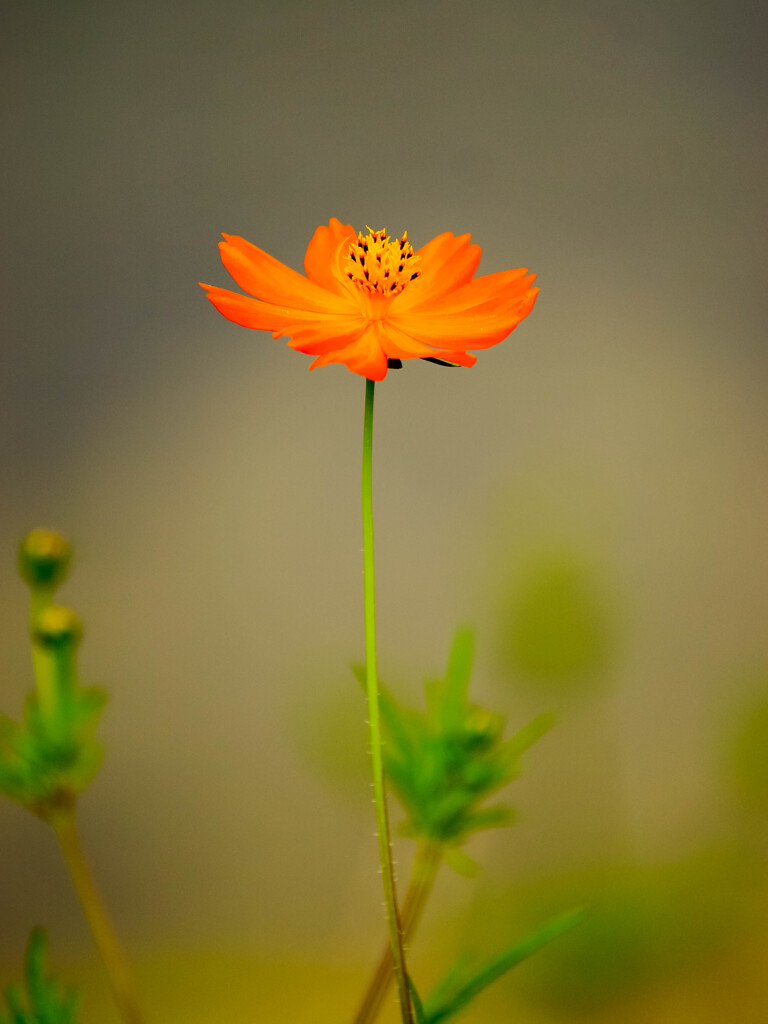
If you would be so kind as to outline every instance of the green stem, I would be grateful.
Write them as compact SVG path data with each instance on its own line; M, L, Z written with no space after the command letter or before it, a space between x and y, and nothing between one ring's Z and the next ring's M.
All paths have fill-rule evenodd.
M408 890L403 902L402 915L402 926L404 942L408 943L412 938L433 886L442 855L441 848L436 844L428 842L420 842L417 849ZM378 1014L389 987L393 974L393 961L390 947L388 943L383 951L376 969L354 1020L354 1024L371 1024Z
M105 909L84 853L76 823L74 809L67 809L49 821L55 832L80 902L97 947L105 966L116 1005L125 1024L143 1024L143 1018L135 992L135 986L127 958Z
M403 934L398 910L388 815L384 782L376 655L374 549L372 507L372 442L375 381L366 378L362 474L362 496L366 678L373 786L380 860L391 953L396 977L403 1024L412 1024L413 1018L403 944Z
M58 705L58 695L54 671L55 667L53 659L33 640L31 645L34 674L40 709L44 717L50 722L55 721ZM48 587L33 587L31 591L30 606L30 634L32 634L38 617L42 612L53 604L53 589Z

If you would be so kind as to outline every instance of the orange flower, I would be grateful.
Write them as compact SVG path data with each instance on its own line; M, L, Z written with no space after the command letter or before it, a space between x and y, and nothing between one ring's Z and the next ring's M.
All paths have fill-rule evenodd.
M248 296L204 284L209 299L226 318L245 327L271 331L274 337L288 336L290 347L316 357L310 368L341 362L351 371L373 380L383 380L390 366L399 366L402 359L425 358L470 367L477 361L468 349L485 349L503 340L532 309L539 289L531 286L535 276L522 268L474 278L481 254L480 246L470 243L470 236L444 232L414 253L406 235L392 240L384 230L355 235L353 228L332 217L328 226L318 226L306 251L303 276L238 236L226 235L219 245L224 266Z

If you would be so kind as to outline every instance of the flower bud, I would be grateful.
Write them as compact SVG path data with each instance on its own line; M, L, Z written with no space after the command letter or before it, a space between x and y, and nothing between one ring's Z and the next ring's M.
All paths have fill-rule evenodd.
M54 588L63 582L68 570L71 556L70 545L66 538L56 531L44 529L35 529L22 541L19 551L19 569L22 576L32 589Z
M469 710L464 720L464 739L468 747L477 751L484 751L490 749L501 737L504 727L504 719L502 715L473 705Z
M42 610L36 618L33 626L32 633L34 642L50 650L62 649L76 646L82 638L82 624L80 618L71 610L65 607L52 605Z

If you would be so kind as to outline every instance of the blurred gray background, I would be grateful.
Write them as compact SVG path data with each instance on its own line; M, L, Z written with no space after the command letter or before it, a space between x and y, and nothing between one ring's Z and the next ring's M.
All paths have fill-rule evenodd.
M233 287L215 248L221 231L241 235L297 269L314 228L334 216L425 242L441 231L470 232L483 249L481 273L527 265L542 288L533 316L467 371L411 362L377 389L375 491L381 665L386 679L416 699L423 676L441 672L455 624L474 621L478 635L477 698L506 711L513 726L541 708L559 707L562 724L530 757L514 796L522 823L473 849L489 866L482 885L618 856L656 864L729 834L735 816L720 761L741 706L767 689L768 479L765 318L766 10L762 3L328 2L43 3L29 0L0 9L3 217L0 396L0 700L15 715L32 678L25 635L26 595L13 570L17 539L38 524L63 529L76 544L76 567L63 595L86 620L81 674L113 694L102 728L109 756L82 805L84 833L112 909L132 947L332 948L339 957L376 944L382 926L365 774L331 757L365 747L364 712L347 664L362 655L359 471L363 381L339 366L306 373L310 358L224 320L205 300L197 281ZM505 646L510 593L551 559L577 565L601 610L606 640L595 686L541 685L514 669ZM0 955L15 958L31 925L43 920L66 949L88 951L88 938L46 829L7 802L0 804ZM445 878L442 904L458 915L473 887Z

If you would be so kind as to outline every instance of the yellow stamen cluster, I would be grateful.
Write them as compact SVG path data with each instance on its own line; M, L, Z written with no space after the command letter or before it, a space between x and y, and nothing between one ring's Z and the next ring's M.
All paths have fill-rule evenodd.
M407 232L399 239L389 239L386 230L373 231L368 227L368 235L358 234L357 240L351 243L347 255L344 259L344 271L351 281L366 292L390 296L396 295L404 289L408 283L421 275L421 270L416 268L421 259L414 251L407 239Z

